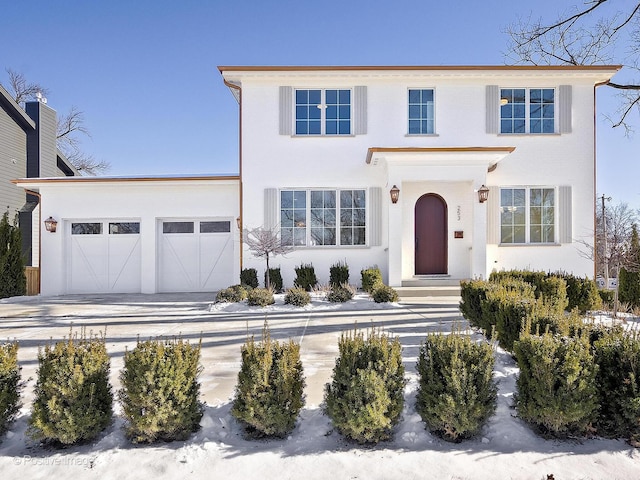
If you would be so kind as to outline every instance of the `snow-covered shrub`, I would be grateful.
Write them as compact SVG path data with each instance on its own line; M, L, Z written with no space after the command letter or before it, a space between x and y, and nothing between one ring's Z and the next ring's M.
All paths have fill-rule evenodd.
M8 342L10 343L0 344L0 436L6 431L18 412L20 407L20 391L22 386L20 382L20 369L17 358L18 346L18 342Z
M369 267L369 268L361 270L361 278L362 288L364 292L371 293L374 287L379 283L383 283L382 275L378 267Z
M216 297L216 302L218 303L225 302L236 303L241 301L247 298L247 291L244 286L240 285L234 285L227 288L223 289L219 291Z
M429 429L446 440L456 442L476 435L496 409L497 389L493 376L494 357L491 345L484 343L475 343L467 336L455 332L449 335L435 334L429 335L421 345L417 365L417 369L420 378L416 404L416 409Z
M304 405L303 389L305 385L302 364L300 360L300 345L291 341L282 343L271 340L267 327L265 326L261 342L256 343L252 337L242 347L242 361L231 414L242 423L250 436L257 437L267 436L284 437L293 430L300 411Z
M330 289L325 298L330 302L337 303L343 303L348 301L352 299L355 294L355 289L346 283L345 283L340 285L331 285Z
M375 303L379 303L398 302L399 298L397 291L391 287L388 286L381 283L377 283L371 292L371 296Z
M345 263L339 262L330 266L330 274L329 285L333 287L339 287L344 284L348 284L349 278L349 266Z
M617 438L621 437L630 438L636 445L640 440L640 338L635 334L618 332L607 333L594 343L594 352L595 360L599 368L596 379L600 398L600 406L597 424L598 433L605 436Z
M598 395L596 383L597 367L594 362L587 336L573 337L562 337L546 334L540 336L524 335L514 343L514 352L520 372L517 381L516 409L521 418L535 427L544 435L555 437L564 437L568 435L585 435L596 418L598 407Z
M309 293L305 290L299 287L295 287L288 290L287 291L284 298L284 303L292 305L301 307L306 305L311 302L311 297Z
M363 334L356 331L342 334L339 344L339 354L334 368L331 382L325 386L324 409L338 431L346 437L361 443L375 443L390 438L394 426L398 423L404 403L403 391L405 384L400 342L397 338L392 340L386 335L371 329L366 339Z
M241 285L246 286L253 288L258 288L257 270L253 268L246 268L241 271L240 277L240 281Z
M127 423L126 428L127 436L135 443L148 443L158 441L184 440L193 432L197 431L203 414L203 406L199 400L200 386L198 379L200 371L200 345L194 346L181 339L169 340L154 339L138 343L133 350L125 352L123 369L120 374L122 388L118 393Z
M108 381L110 365L104 338L70 334L69 339L58 342L53 346L48 345L38 353L39 366L29 432L32 438L65 445L80 443L93 439L111 423L113 395Z
M247 304L250 306L260 306L264 307L275 303L274 295L272 290L263 288L256 288L248 292L247 297Z
M302 264L298 267L295 267L296 277L294 281L294 286L305 289L307 291L311 291L318 283L314 268L312 264Z

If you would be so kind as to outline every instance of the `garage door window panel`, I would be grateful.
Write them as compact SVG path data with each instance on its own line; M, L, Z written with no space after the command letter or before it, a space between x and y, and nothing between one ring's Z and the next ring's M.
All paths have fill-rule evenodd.
M97 235L102 234L102 223L90 222L81 222L77 223L72 223L71 231L72 235Z
M163 234L174 234L187 233L191 234L194 233L194 222L179 222L174 221L170 222L163 222Z
M140 222L116 222L114 223L109 223L109 234L113 235L130 234L140 234Z
M228 221L205 221L200 223L200 233L228 233L231 231L230 222Z

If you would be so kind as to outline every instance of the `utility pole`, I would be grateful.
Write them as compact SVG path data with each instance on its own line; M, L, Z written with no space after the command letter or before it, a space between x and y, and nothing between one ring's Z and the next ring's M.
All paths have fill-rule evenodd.
M608 253L607 234L606 217L605 204L605 200L610 201L612 197L607 197L603 194L601 197L602 205L602 212L603 234L603 259L604 269L605 289L609 289L609 260Z

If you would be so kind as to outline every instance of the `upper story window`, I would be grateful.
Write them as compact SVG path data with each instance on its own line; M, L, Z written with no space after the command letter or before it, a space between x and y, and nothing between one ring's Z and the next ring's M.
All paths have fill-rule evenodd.
M434 134L434 89L410 89L408 92L408 134Z
M501 243L533 243L555 243L555 213L556 201L554 188L532 188L503 188L500 192L500 209Z
M281 240L284 245L299 246L349 246L366 244L366 199L365 190L359 189L346 189L334 190L284 190L280 192L280 226Z
M533 88L529 89L519 88L500 89L500 133L517 134L534 133L550 134L555 133L555 88Z
M345 89L296 89L295 94L295 135L351 135L351 90Z

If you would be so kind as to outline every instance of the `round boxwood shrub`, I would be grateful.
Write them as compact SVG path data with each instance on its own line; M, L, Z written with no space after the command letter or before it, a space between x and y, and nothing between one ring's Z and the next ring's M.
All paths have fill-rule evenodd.
M8 342L10 343L0 344L0 435L4 434L20 409L20 391L22 386L20 382L20 369L17 358L18 346L18 342Z
M260 306L264 307L275 303L274 296L272 290L261 288L256 288L247 293L247 304L250 306Z
M381 273L378 267L370 267L365 269L361 270L361 280L362 288L365 292L370 293L372 292L374 287L378 284L382 284L383 282Z
M32 438L58 444L67 445L85 442L94 438L111 423L113 397L108 380L109 376L110 364L106 349L104 337L87 337L83 334L74 336L70 334L69 340L57 342L54 346L48 345L38 353L39 367L29 432Z
M266 325L261 342L256 343L253 337L242 346L242 362L231 413L238 420L243 424L247 433L253 437L271 436L276 437L284 437L293 430L300 411L304 405L303 389L305 385L302 364L300 358L300 346L292 341L280 343L271 339Z
M400 344L398 339L391 340L387 335L372 330L366 339L363 334L355 331L342 335L339 344L339 354L334 368L331 383L325 385L324 410L337 430L347 438L360 443L376 443L390 438L393 427L398 423L404 404L403 394L405 383Z
M429 429L446 440L456 442L472 437L479 433L487 420L494 412L496 407L497 389L493 376L494 357L492 347L486 343L475 343L467 336L453 333L449 335L435 334L429 335L421 346L418 359L419 387L417 395L416 409Z
M299 287L295 287L288 290L284 298L284 303L300 307L307 305L311 302L311 297L309 293L305 290Z
M194 346L181 339L171 340L159 340L155 339L138 343L132 351L125 352L123 369L120 374L122 388L118 393L127 423L126 430L127 436L135 443L148 443L158 441L186 440L191 433L197 431L203 414L203 407L199 400L200 385L197 379L200 372L200 344Z
M219 303L227 302L232 303L236 303L241 301L247 298L247 291L244 286L240 285L234 285L227 288L223 289L219 291L216 297L216 302Z
M398 302L399 298L397 291L391 287L385 285L381 283L377 283L373 288L371 295L375 303L379 303Z
M341 284L343 285L336 286L332 285L327 293L326 298L329 302L338 303L343 303L348 301L352 299L355 293L352 287L347 284Z

